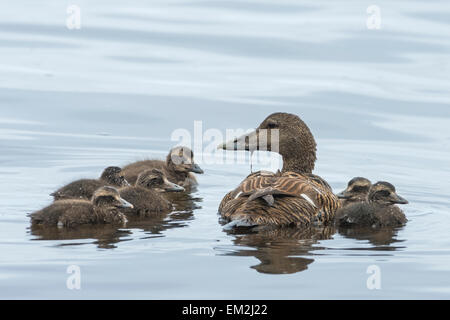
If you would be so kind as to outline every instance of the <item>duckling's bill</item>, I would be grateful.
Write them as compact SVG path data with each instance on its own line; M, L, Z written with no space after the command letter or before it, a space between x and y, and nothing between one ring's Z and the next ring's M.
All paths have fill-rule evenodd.
M169 181L166 177L164 180L164 186L163 184L164 191L169 192L181 192L185 191L185 188Z
M132 204L125 200L121 198L120 200L121 206L119 207L124 208L128 208L132 209L135 207Z

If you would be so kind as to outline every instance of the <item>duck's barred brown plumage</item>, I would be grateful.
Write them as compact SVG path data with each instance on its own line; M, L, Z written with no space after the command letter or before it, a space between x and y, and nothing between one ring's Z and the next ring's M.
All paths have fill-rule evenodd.
M231 222L227 227L240 226L265 225L284 226L288 225L305 226L312 223L327 224L333 220L334 215L340 204L328 183L320 177L313 174L316 158L316 142L307 125L297 116L293 114L279 112L269 115L258 127L255 131L244 135L220 146L220 148L227 150L246 150L252 152L256 150L265 150L279 153L283 159L283 168L281 172L273 173L263 171L251 174L234 190L226 195L219 206L219 211L224 219Z
M339 202L329 186L322 178L311 174L302 174L291 172L272 174L268 172L258 172L250 175L234 190L228 193L221 202L219 209L225 219L230 220L244 220L250 225L273 225L284 226L293 225L300 226L314 223L327 222L332 220L334 213L339 207ZM268 200L263 198L269 196Z

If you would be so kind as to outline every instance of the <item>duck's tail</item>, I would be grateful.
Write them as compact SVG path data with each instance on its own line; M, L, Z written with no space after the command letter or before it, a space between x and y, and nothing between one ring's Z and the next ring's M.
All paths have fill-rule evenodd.
M253 227L257 225L253 223L252 223L246 219L243 218L239 219L233 220L227 224L222 228L225 230L230 230L236 227Z

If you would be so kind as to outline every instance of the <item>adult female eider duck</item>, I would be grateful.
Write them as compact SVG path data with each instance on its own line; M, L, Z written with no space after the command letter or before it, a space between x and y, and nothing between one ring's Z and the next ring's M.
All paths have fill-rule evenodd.
M166 161L158 160L145 160L132 163L124 167L123 170L124 175L128 182L134 185L135 184L140 173L146 170L155 168L163 171L168 180L183 187L189 187L197 185L197 182L194 173L203 174L203 170L194 162L194 156L192 151L187 147L180 146L172 149L170 151L166 158Z
M395 227L404 225L407 221L406 217L402 210L394 204L406 204L409 202L397 194L394 186L387 182L378 182L371 186L369 193L366 201L352 203L338 210L336 214L336 224L339 226L351 227L349 226L378 228L381 227Z
M32 225L42 225L64 227L72 227L85 224L101 224L105 223L120 224L124 224L127 220L125 215L119 211L119 208L132 208L133 205L121 198L119 192L114 187L102 187L95 191L91 201L78 199L66 200L58 200L49 206L37 212L30 214Z
M352 203L366 201L370 189L372 185L371 181L369 179L362 177L355 177L349 181L346 189L338 194L337 195L341 203L341 208Z
M286 113L274 113L266 118L254 132L242 136L218 147L227 150L246 150L252 152L256 150L265 150L277 152L283 157L283 168L281 172L275 173L263 171L250 174L237 188L226 195L219 206L219 212L224 219L230 223L226 227L241 226L305 226L312 223L325 224L333 220L335 212L340 204L327 182L320 177L312 174L316 159L316 143L312 134L307 125L297 115ZM266 146L262 145L261 141L266 142ZM272 137L278 137L276 140L272 141Z
M150 216L154 214L165 213L172 211L172 204L161 196L159 192L177 192L184 191L184 188L169 181L161 170L155 169L151 169L143 172L138 176L135 186L130 186L119 189L120 196L127 201L133 203L133 208L128 208L123 212L127 215L146 217Z
M125 179L121 168L113 166L106 168L99 179L81 179L73 182L61 188L55 192L50 195L54 197L54 200L71 199L81 199L90 200L92 197L95 191L104 186L109 186L116 187L120 188L128 185L128 183Z

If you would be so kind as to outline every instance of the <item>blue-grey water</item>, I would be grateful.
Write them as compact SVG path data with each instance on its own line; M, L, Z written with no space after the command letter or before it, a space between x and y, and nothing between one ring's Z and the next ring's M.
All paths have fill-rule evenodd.
M369 2L359 1L227 0L73 1L81 10L80 30L66 27L68 2L20 0L0 3L0 298L5 299L183 298L358 299L402 298L441 299L450 298L450 4L446 1L376 1L380 11L380 29L367 28ZM131 222L123 228L105 227L41 231L31 231L27 214L51 203L50 192L75 179L98 176L105 166L126 164L142 158L163 158L175 143L171 136L175 129L187 129L194 139L194 121L202 121L203 131L256 127L270 112L283 111L298 114L310 127L318 143L318 159L315 171L340 192L354 175L391 182L410 203L403 207L409 221L403 229L360 232L332 230L299 230L289 233L234 234L223 230L216 213L221 198L249 173L250 163L215 164L209 153L195 155L206 174L198 176L199 187L178 211L163 217ZM80 266L81 290L70 290L66 284L69 265ZM381 288L371 290L367 283L369 266L378 266Z

